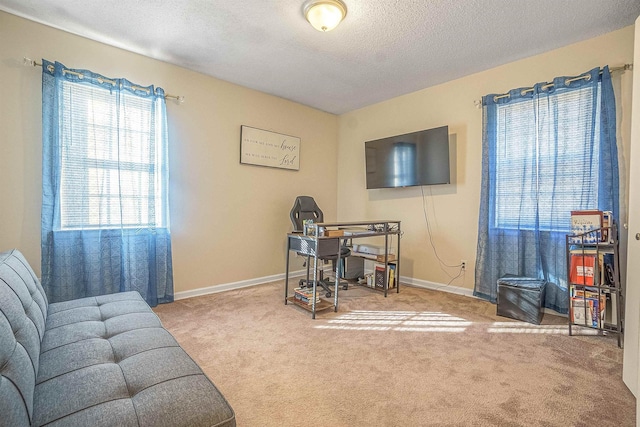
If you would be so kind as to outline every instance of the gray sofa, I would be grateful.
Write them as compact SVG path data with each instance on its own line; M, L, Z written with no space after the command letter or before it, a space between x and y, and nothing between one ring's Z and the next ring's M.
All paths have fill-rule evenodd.
M137 292L127 292L49 304L42 287L30 266L18 250L0 253L0 426L235 426L235 414L222 395L197 365L162 326L158 318Z

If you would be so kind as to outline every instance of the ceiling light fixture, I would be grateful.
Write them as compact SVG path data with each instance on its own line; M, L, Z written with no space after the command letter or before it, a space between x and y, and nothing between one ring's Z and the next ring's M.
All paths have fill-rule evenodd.
M340 0L310 0L304 6L304 15L310 24L319 31L327 32L333 29L343 20L346 15L347 11L346 5Z

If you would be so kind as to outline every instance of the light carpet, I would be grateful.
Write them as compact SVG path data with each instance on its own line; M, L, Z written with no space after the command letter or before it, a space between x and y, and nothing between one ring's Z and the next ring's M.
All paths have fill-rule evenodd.
M475 298L404 286L399 294L393 292L386 298L379 292L357 286L340 292L339 312L324 311L313 321L308 312L294 306L285 306L283 281L183 300L154 308L164 325L220 389L236 412L237 426L635 426L635 398L622 382L622 352L612 337L590 336L569 337L566 319L546 314L542 325L538 326L497 316L495 305Z

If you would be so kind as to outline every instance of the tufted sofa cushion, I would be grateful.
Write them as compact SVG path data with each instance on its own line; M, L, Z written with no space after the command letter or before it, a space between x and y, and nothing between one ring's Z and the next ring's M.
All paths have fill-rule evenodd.
M0 420L1 425L28 426L101 426L235 426L235 415L225 399L192 359L186 354L137 292L127 292L49 304L47 308L44 292L33 272L19 252L0 254L0 359L0 413L10 416Z

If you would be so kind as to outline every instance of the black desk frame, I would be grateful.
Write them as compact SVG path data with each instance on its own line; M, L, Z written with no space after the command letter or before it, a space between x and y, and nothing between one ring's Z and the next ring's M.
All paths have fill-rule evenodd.
M307 236L301 233L288 233L287 238L285 282L285 288L284 303L288 305L290 252L295 251L307 256L307 280L310 280L310 261L313 256L313 272L312 277L313 283L311 311L313 320L316 315L316 296L318 273L318 257L330 255L337 255L333 306L336 313L338 306L339 283L341 272L340 239L347 240L385 236L385 245L384 264L388 270L389 261L389 236L397 235L397 250L395 264L396 292L399 293L400 265L400 240L401 232L400 221L392 220L380 220L378 221L366 221L331 223L316 223L316 229L341 228L359 227L367 231L336 237L316 236ZM389 284L388 279L389 273L385 273L383 286L384 296L387 297Z

